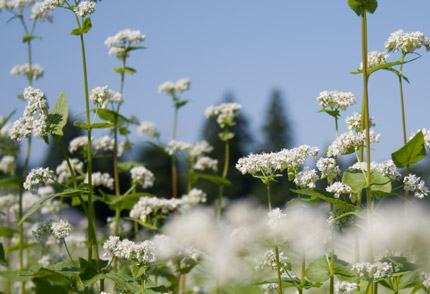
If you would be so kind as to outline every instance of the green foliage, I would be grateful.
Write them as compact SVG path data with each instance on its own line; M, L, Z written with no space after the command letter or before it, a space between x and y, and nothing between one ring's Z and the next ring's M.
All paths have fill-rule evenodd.
M4 178L0 179L0 187L16 188L20 188L23 184L24 183L24 179L21 177L6 177L8 178Z
M361 170L349 169L343 173L342 181L344 184L349 186L354 193L360 193L363 189L367 187L366 174ZM371 172L370 187L371 192L389 194L391 193L391 179L385 176L378 172Z
M95 129L101 129L114 127L114 125L109 123L97 123L89 124L89 125L83 122L79 121L75 121L74 124L74 126L84 129L88 130Z
M39 36L31 35L26 35L22 37L22 42L24 43L29 42L34 39L39 39L39 40L43 39Z
M120 74L124 74L133 75L136 71L136 70L130 67L119 67L117 68L113 68L113 71Z
M313 198L317 198L333 204L338 206L349 211L353 211L358 209L356 206L348 203L339 199L333 198L331 194L327 192L318 190L316 189L303 189L299 190L293 189L291 191L298 194L307 195L312 197Z
M72 35L82 35L87 33L92 27L91 19L88 17L86 18L85 18L83 22L81 27L73 29L70 33Z
M221 140L225 142L228 141L229 141L234 138L235 134L236 133L226 130L223 131L218 134L218 135Z
M191 182L196 182L199 178L204 179L215 184L220 185L231 185L231 182L227 179L225 179L221 177L207 174L199 173L194 172L194 173L191 174L190 177Z
M353 11L359 16L363 14L364 13L368 12L373 14L376 9L378 5L377 1L375 0L348 0L348 4Z
M63 90L56 102L48 115L47 122L47 127L48 131L51 135L64 136L63 129L66 124L68 120L68 113L67 98Z
M323 282L329 279L331 275L331 271L330 267L331 261L331 257L327 255L324 255L319 258L311 262L306 269L306 275L311 281L318 282ZM352 270L352 266L345 261L338 259L335 255L334 260L334 274L338 279L343 280L350 280L348 281L354 280L355 274Z
M398 150L392 153L392 158L397 167L400 168L407 166L411 166L422 159L426 157L426 153L423 133L420 131L408 142L402 147Z
M11 238L15 235L14 234L18 233L18 231L14 229L7 227L0 227L0 237Z
M8 265L8 263L6 259L5 251L2 243L0 243L0 264L6 266Z

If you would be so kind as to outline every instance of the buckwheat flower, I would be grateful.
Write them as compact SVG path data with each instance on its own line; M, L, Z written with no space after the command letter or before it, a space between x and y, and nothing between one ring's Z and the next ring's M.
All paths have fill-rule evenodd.
M159 86L158 93L163 93L170 94L174 93L175 89L175 85L171 81L167 81L165 82Z
M168 199L153 197L141 197L138 202L134 205L129 214L131 218L138 219L142 220L142 221L146 222L148 218L151 214L156 213L166 214L179 208L184 202L180 199Z
M99 138L92 141L92 145L94 146L95 150L100 151L98 150L107 151L113 151L114 149L114 139L107 135L104 136Z
M250 173L248 174L254 175L258 173L269 175L276 171L282 168L282 158L279 153L263 153L259 154L249 154L248 156L240 158L236 164L236 168L243 174Z
M58 182L62 184L66 184L72 177L66 160L62 160L64 161L56 168L57 179L57 183ZM82 174L84 165L79 159L70 159L70 164L76 176L76 174Z
M62 208L67 207L67 204L63 204L63 203L57 200L50 200L52 201L45 202L40 211L44 215L49 214L53 214L59 212Z
M18 9L22 9L27 7L34 3L34 0L11 0L7 2L5 7L10 10L15 8Z
M199 158L198 159L194 165L193 169L202 171L208 169L215 171L217 171L218 167L218 160L208 157L204 156Z
M221 128L233 126L235 125L235 121L234 120L238 115L238 109L239 111L241 109L241 105L237 103L222 103L221 105L217 106L212 106L208 107L205 111L205 116L208 118L215 116L217 117L217 122Z
M360 262L362 263L357 263L353 265L352 270L356 271L360 276L364 276L368 277L372 279L377 279L386 278L391 276L393 272L392 265L386 262L377 262L373 263L365 262Z
M37 194L41 196L42 197L48 196L49 195L54 194L55 191L53 187L51 186L41 186L43 187L39 187L39 190L38 188Z
M132 226L130 222L125 220L122 218L120 218L118 222L118 231L121 232L127 232L131 230L132 228ZM106 222L109 229L109 233L114 235L116 223L115 222L115 217L107 217Z
M430 274L424 272L420 274L423 276L423 281L422 283L426 290L430 290Z
M205 154L205 153L209 153L213 151L213 147L206 141L204 140L195 144L189 152L190 157L195 158L199 157Z
M194 188L188 192L188 194L182 196L181 199L183 203L183 205L189 206L191 205L195 205L199 203L205 203L207 199L206 196L207 196L205 192L200 189Z
M20 149L20 143L16 141L11 138L11 134L13 130L13 124L11 123L5 123L0 130L0 154L5 155L7 155L16 156Z
M53 18L52 13L48 10L44 9L42 2L37 2L33 5L30 17L31 20L36 19L44 23L45 19L49 21L50 22L52 22Z
M374 67L379 65L385 62L389 55L386 55L385 52L381 52L373 51L368 53L368 62L367 64L368 68ZM363 66L363 64L361 61L359 69L362 70Z
M341 171L339 167L339 166L336 165L336 162L334 158L321 158L317 161L316 165L318 169L321 173L321 179L326 178L330 182L332 182L336 177L340 175Z
M338 294L342 294L342 293L346 294L350 294L355 292L357 288L358 285L356 283L352 283L345 281L336 281L335 286L335 293Z
M326 109L328 107L332 109L333 110L341 110L345 111L348 107L355 104L356 102L355 96L351 92L331 91L324 91L319 93L321 94L316 98L315 97L315 101L319 102L322 109Z
M88 136L78 136L70 141L69 144L69 152L72 153L76 152L78 149L82 148L86 148L88 144ZM92 138L92 141L94 141L94 138Z
M424 128L422 129L418 129L416 133L411 133L411 135L409 139L409 140L413 138L416 134L417 133L421 131L423 134L424 138L424 142L427 148L430 148L430 130L428 130Z
M287 220L287 216L281 209L277 208L276 208L272 210L267 214L268 220L267 218L267 223L270 229L271 229L276 232L280 229L285 226Z
M47 222L41 223L38 224L35 231L32 231L32 234L35 239L41 244L47 243L46 242L47 240L50 235L51 235L52 231L51 227L54 222L53 220L48 220Z
M264 256L259 260L257 266L256 264L255 270L263 270L268 267L275 271L277 270L277 261L275 251L272 249L265 251ZM282 273L286 273L288 272L288 268L291 266L289 260L285 255L284 257L284 252L280 251L282 252L279 252L279 262L281 275Z
M94 13L95 9L95 2L85 1L81 1L78 6L74 8L74 12L78 15L82 17L85 17L86 15Z
M316 157L319 151L318 147L311 147L307 145L303 145L290 149L284 149L278 152L280 159L282 163L282 170L287 168L290 169L298 168L303 165L306 160L308 156Z
M90 99L94 104L98 105L103 108L105 108L108 103L112 103L121 104L122 102L122 96L121 94L110 89L109 90L107 85L102 87L97 87L93 89L90 90Z
M135 167L130 170L131 176L134 183L141 185L145 190L145 188L152 187L154 182L155 178L152 172L142 166L138 166L140 167Z
M401 178L401 174L399 173L395 164L392 160L388 160L380 163L372 162L371 163L371 172L378 172L389 178L393 180L398 180ZM354 169L361 170L365 172L367 171L367 163L365 162L358 162L353 165L349 168Z
M29 64L25 64L23 65L16 65L11 69L10 74L13 75L17 75L21 74L27 76L27 78L30 72L30 68ZM36 80L43 76L44 72L44 71L43 67L38 64L32 64L31 69L31 73L34 80Z
M357 112L354 112L353 116L347 117L346 120L346 124L349 131L354 131L358 133L361 131L361 114ZM371 117L369 117L369 127L375 127L376 125L373 118Z
M53 236L57 239L63 239L70 235L71 229L71 224L66 221L61 220L57 222L53 222L51 225L51 228Z
M26 190L32 191L36 191L36 187L39 186L43 186L47 184L50 179L51 181L54 177L54 172L52 171L48 168L38 168L36 169L32 169L28 175L27 176L25 181L23 185Z
M346 154L349 152L351 148L356 149L365 144L366 138L366 132L364 131L360 132L356 134L350 131L351 132L341 134L327 149L327 157L335 157ZM380 138L380 134L375 135L374 130L370 130L370 143L378 143Z
M159 134L156 128L156 127L155 123L147 121L143 121L138 127L138 131L139 135L143 135L145 133L149 135L151 137L159 137Z
M103 249L105 250L104 257L108 258L113 256L113 253L116 249L120 241L120 240L119 236L109 236L108 240L103 244Z
M193 149L193 145L192 144L181 141L172 140L168 143L168 147L165 148L166 152L171 156L175 154L175 152L189 152Z
M401 29L397 31L392 33L391 33L385 45L385 49L389 51L387 52L397 51L401 50L403 54L411 53L424 46L428 52L430 49L430 40L422 32L416 31L418 32L406 33Z
M65 0L44 0L41 5L41 6L40 10L44 12L45 11L49 10L53 10L57 7L61 6L67 1Z
M114 187L114 179L107 173L95 172L93 173L92 174L92 185L95 186L104 186L112 190ZM87 174L84 182L87 183L88 183L88 174Z
M414 193L414 197L421 199L428 195L428 189L425 185L425 182L419 177L413 174L409 174L409 175L405 177L403 181L404 183L404 190L406 191L410 191Z
M4 172L3 173L12 175L13 174L16 167L15 158L15 157L7 155L3 157L2 158L0 162L0 171Z
M337 198L339 198L341 194L351 194L351 192L352 192L350 187L346 185L341 182L334 182L333 184L327 187L326 186L326 191L330 193L334 193L334 197Z
M179 80L178 80L175 85L175 90L179 92L183 92L187 90L189 90L191 81L190 80L189 78L183 78Z
M279 293L279 287L277 283L266 283L258 286L263 292L264 290L264 294L275 294Z
M105 41L105 45L110 48L109 55L115 55L121 59L125 57L129 56L129 52L128 47L132 45L133 43L138 44L144 41L145 35L138 30L133 31L129 29L119 31L116 35L107 38Z
M316 187L315 182L320 179L319 178L315 169L310 169L309 167L305 167L302 172L297 173L294 179L294 183L298 186L302 188L314 188Z
M120 157L121 157L124 152L128 152L130 153L132 149L133 143L131 141L127 140L126 140L122 142L118 145L117 156Z

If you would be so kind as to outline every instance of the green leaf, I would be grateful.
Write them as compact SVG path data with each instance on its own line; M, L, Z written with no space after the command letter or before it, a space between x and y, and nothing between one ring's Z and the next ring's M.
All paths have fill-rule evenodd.
M18 244L5 248L5 253L7 254L11 252L19 250L19 244ZM38 244L39 243L33 242L35 243L24 243L23 247L24 249L29 248Z
M365 176L361 170L349 169L343 173L342 181L344 184L349 186L354 193L358 193L368 186L367 185ZM370 186L371 192L379 192L388 194L391 193L391 179L385 176L378 172L371 172Z
M0 243L0 264L5 265L3 266L7 266L8 263L7 262L4 248L2 243Z
M65 92L63 91L58 98L56 102L48 115L47 122L48 132L52 134L52 135L63 136L63 129L67 122L68 118L68 113L67 98Z
M0 227L0 237L12 238L15 233L18 233L18 231L8 227Z
M55 198L56 197L73 197L77 196L81 193L86 192L81 190L75 189L73 189L69 188L71 189L66 189L61 192L54 194L48 195L44 197L34 204L21 219L18 224L19 225L20 225L29 217L35 212L39 209L47 202Z
M82 28L77 28L73 29L70 33L72 35L82 35L82 30L83 32Z
M183 101L179 101L175 103L176 110L177 109L178 109L182 107L188 103L190 101L188 100L181 100Z
M414 287L421 284L420 276L418 271L416 270L407 273L401 276L400 280L399 285L398 284L399 289L405 289L409 288Z
M23 43L28 42L34 39L43 39L39 36L31 35L25 35L27 36L23 36L22 41Z
M307 266L306 271L306 277L315 282L323 282L329 279L330 275L329 260L326 255L324 255L319 258L313 261Z
M125 74L132 75L136 72L136 70L130 67L125 67Z
M219 133L218 135L221 140L225 142L230 140L234 138L235 135L234 132L231 132L226 130L224 131Z
M83 122L79 121L75 121L74 124L74 126L84 129L88 130L91 129L98 129L109 128L114 127L114 125L109 123L97 123L91 124L89 125Z
M94 261L93 264L91 264L86 260L82 258L79 258L80 269L79 276L84 286L88 286L101 279L102 279L106 278L104 274L99 274L96 266Z
M19 188L23 185L24 181L25 180L21 177L6 177L8 178L4 178L0 179L0 187Z
M131 278L119 273L114 273L110 272L112 273L106 273L104 277L111 280L120 286L124 288L125 288L133 293L137 293L141 290L141 286L135 281Z
M398 150L392 153L392 158L397 167L401 168L405 166L411 166L422 159L426 157L426 152L424 142L424 137L422 132L420 131L410 140L402 147Z
M339 118L340 116L340 111L338 110L334 110L322 109L318 111L318 113L323 112L325 112L331 116L335 118Z
M138 202L141 197L156 197L152 194L148 193L133 193L125 196L120 196L120 197L112 195L114 197L108 197L108 198L105 202L109 205L111 209L115 210L119 204L119 207L120 211L126 209L132 209L134 205ZM104 195L107 196L107 194Z
M134 280L135 279L137 279L144 275L145 275L146 272L148 268L147 266L138 266L134 265L132 268L132 272Z
M15 113L16 111L16 109L12 111L8 116L4 118L0 124L0 129L3 128L3 127Z
M171 291L167 288L164 286L158 286L156 287L152 287L146 288L144 294L163 293L170 293Z
M396 274L409 272L420 268L420 266L416 264L408 262L408 261L405 257L395 256L389 256L381 259L380 261L383 262L391 263L393 266L393 272Z
M353 11L359 16L362 15L363 12L368 12L373 14L377 7L377 5L378 5L376 0L348 0L348 4Z
M300 194L306 195L318 198L325 201L333 204L349 211L353 211L358 209L359 208L355 206L339 199L333 198L333 197L330 193L323 191L315 189L305 189L299 190L291 189L291 191L295 193Z
M83 22L82 27L82 31L84 34L88 32L92 27L92 25L90 17L86 17Z
M379 64L379 65L368 68L368 75L372 74L372 73L377 71L381 69L391 71L397 74L397 76L402 77L409 83L409 80L404 76L397 70L392 67L394 66L404 64L411 62L421 57L421 55L417 57L410 60L404 61L399 60L399 61L383 63ZM359 69L355 72L351 72L351 74L362 74L362 70L360 69Z
M209 181L218 185L231 185L231 182L227 179L217 176L200 173L193 173L192 172L191 177L193 180L196 180L200 178Z

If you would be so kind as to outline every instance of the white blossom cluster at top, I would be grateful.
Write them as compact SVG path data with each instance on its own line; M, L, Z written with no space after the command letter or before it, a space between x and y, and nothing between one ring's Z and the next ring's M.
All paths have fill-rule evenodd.
M423 33L418 31L416 32L407 33L400 29L400 30L391 33L385 45L385 49L389 51L389 52L393 51L397 51L401 50L403 54L411 53L420 48L424 46L428 52L430 49L430 39L426 37Z

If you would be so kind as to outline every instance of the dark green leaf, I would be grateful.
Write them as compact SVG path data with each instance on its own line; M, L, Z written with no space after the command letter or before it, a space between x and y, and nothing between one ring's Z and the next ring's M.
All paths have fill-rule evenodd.
M141 287L137 282L130 278L122 274L118 273L114 273L110 272L112 273L106 273L105 276L106 278L111 280L116 283L120 286L124 288L125 288L133 293L138 293L141 289Z
M126 135L130 133L130 132L127 128L123 127L119 127L119 133L122 135Z
M40 36L30 35L25 35L27 36L23 36L22 41L23 43L31 41L33 39L41 39L41 37Z
M163 293L170 293L171 291L167 288L164 286L158 286L156 287L152 287L146 288L144 294Z
M353 11L359 16L364 12L374 13L378 5L376 0L348 0L348 4Z
M95 112L96 112L99 117L104 120L112 123L115 124L115 120L116 120L116 124L121 124L123 120L124 121L128 123L130 123L130 120L124 116L115 111L107 109L99 108L101 109L93 109L90 111Z
M0 264L7 266L8 263L7 262L4 248L2 243L0 243Z
M354 193L360 193L363 189L367 187L366 178L362 170L349 169L343 173L342 181L344 184L349 186ZM371 191L375 192L379 192L388 194L391 193L391 179L385 176L378 172L372 172L371 174L370 185Z
M402 147L398 150L392 153L392 158L397 167L400 168L407 166L411 166L422 159L426 157L426 152L424 142L424 137L422 132L420 131L408 142Z
M9 238L14 237L12 236L16 233L18 233L18 231L8 227L0 227L0 237L4 237Z
M331 116L335 118L339 118L340 116L340 111L338 110L334 110L322 109L317 112L325 112Z
M398 284L399 289L405 289L409 288L414 287L421 284L421 280L418 271L415 270L407 273L401 276L400 280L399 285Z
M300 194L311 196L326 201L349 211L353 211L359 209L354 205L350 204L339 199L333 198L331 194L327 192L315 189L308 189L296 190L292 189L291 191L295 193Z
M63 136L63 129L67 122L68 118L68 113L67 98L64 91L58 97L56 102L48 115L47 122L48 132L52 134L52 135Z
M0 179L0 187L18 188L19 188L23 185L24 179L21 177L6 177L8 178L4 178Z
M88 32L92 27L92 25L90 17L86 17L83 22L82 27L82 31L84 34Z
M179 101L175 103L175 107L178 109L185 105L190 101L188 100L181 100L183 101Z

